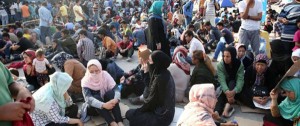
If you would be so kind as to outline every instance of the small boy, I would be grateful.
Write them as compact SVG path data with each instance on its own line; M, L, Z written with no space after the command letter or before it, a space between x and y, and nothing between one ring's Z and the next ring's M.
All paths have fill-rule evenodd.
M51 66L49 62L45 57L45 51L41 49L38 49L36 52L36 57L33 61L33 68L32 70L36 72L38 83L42 86L48 82L49 82L49 78L47 69L47 65L50 68L52 68L52 64Z

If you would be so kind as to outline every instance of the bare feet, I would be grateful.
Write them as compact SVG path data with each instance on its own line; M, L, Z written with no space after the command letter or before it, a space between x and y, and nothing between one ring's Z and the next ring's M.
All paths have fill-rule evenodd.
M227 102L224 108L224 110L222 116L223 116L227 118L229 118L233 113L235 111L233 107L228 103Z

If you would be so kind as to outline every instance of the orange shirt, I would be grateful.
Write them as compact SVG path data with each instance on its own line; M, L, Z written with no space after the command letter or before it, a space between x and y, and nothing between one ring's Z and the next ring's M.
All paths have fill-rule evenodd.
M25 5L22 5L21 10L23 19L24 18L26 18L30 16L29 7Z
M106 38L105 36L102 42L102 46L111 51L115 53L116 54L117 45L116 44L111 38L106 36Z

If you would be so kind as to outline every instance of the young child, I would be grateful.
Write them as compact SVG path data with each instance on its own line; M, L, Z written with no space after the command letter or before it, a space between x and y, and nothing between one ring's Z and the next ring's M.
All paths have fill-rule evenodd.
M49 80L47 68L47 66L50 68L52 68L52 64L51 66L49 62L45 57L45 53L44 50L40 49L39 48L36 52L36 57L33 61L33 68L32 70L36 72L37 78L38 81L41 86L42 86L48 82Z
M293 40L295 43L295 47L293 48L293 52L294 51L299 48L300 48L300 17L298 17L296 21L296 26L297 24L298 29L295 34Z

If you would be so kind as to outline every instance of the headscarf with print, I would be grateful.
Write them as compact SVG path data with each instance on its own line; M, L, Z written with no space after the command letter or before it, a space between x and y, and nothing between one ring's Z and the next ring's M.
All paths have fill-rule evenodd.
M61 52L57 54L51 59L51 62L57 66L61 71L64 71L64 65L65 61L69 59L73 59L73 56L64 52Z
M217 100L214 85L212 84L196 84L191 87L189 94L189 98L190 102L184 107L184 110L178 121L178 124L186 125L190 125L205 126L209 124L211 122L206 120L209 118L213 118L211 116L214 112L214 110ZM207 116L209 117L204 117Z
M66 73L60 72L55 72L54 74L50 75L50 82L46 84L39 89L33 94L33 98L35 99L35 103L36 105L35 110L39 110L49 114L51 106L53 102L56 102L59 106L61 110L60 114L61 116L65 116L65 109L67 105L66 104L65 100L64 95L70 87L73 80L71 76Z
M181 46L179 46L175 48L173 58L172 56L173 63L174 63L188 75L190 75L190 64L187 62L186 62L185 58L187 57L188 51L185 47Z
M300 116L300 79L298 78L287 78L282 82L281 87L283 90L290 91L294 92L295 96L295 100L292 100L287 97L280 103L278 107L279 107L280 113L282 117L288 120L291 120L295 118L299 118ZM300 126L300 122L299 121L296 125L296 126Z
M157 16L162 16L162 8L164 5L164 1L157 1L153 2L153 3L149 10L149 13L152 13L156 15Z
M100 91L101 94L100 94L102 98L107 91L111 90L115 87L116 83L109 73L105 71L102 70L102 66L100 62L99 61L95 59L91 59L88 63L87 65L87 69L89 69L92 65L94 65L99 69L99 73L90 73L89 70L87 70L86 71L85 75L81 81L81 86L84 87L88 88L95 91Z
M255 59L255 61L253 65L254 70L256 70L256 63L265 63L268 67L269 61L269 59L266 54L258 54ZM262 72L264 73L260 73L256 72L256 79L254 85L264 85L264 75L267 70L267 68Z
M237 52L235 48L231 46L230 46L226 48L225 47L224 52L226 51L230 53L231 57L231 64L227 64L224 62L224 58L223 61L225 68L226 71L229 76L229 80L234 80L236 79L236 75L239 68L241 64L241 61L236 58L237 56Z

